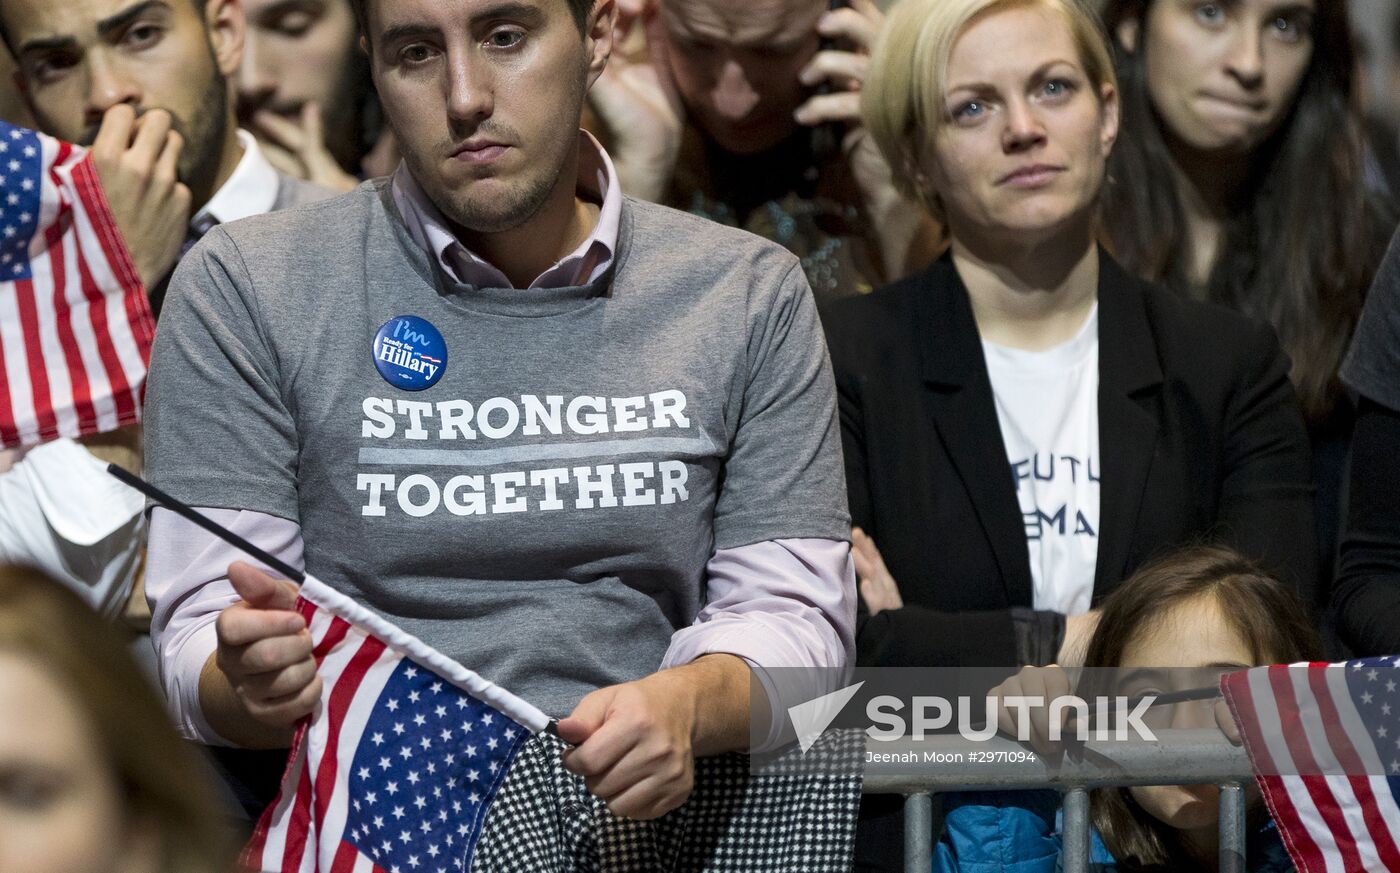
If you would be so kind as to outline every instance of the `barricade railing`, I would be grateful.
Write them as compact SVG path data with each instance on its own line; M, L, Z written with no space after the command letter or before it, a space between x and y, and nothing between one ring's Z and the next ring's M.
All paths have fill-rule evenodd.
M1088 870L1091 828L1088 791L1093 788L1117 786L1214 784L1220 786L1220 873L1245 873L1245 786L1254 780L1246 752L1228 741L1217 729L1156 730L1157 739L1092 739L1056 762L1044 760L1019 743L999 736L980 742L953 735L932 735L918 741L910 738L888 741L868 740L863 793L904 795L904 868L907 873L931 873L934 836L931 827L932 795L952 791L1052 789L1062 792L1063 808L1062 860L1064 873L1084 873Z

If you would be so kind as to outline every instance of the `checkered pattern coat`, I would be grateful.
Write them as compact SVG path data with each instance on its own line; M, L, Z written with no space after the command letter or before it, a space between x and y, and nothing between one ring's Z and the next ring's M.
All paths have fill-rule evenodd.
M563 769L563 742L543 733L522 748L490 811L472 868L478 873L737 873L846 871L850 869L861 783L859 776L796 772L792 775L751 775L748 756L734 754L696 761L695 789L686 804L655 821L630 821L613 816L601 801L588 792L582 778Z

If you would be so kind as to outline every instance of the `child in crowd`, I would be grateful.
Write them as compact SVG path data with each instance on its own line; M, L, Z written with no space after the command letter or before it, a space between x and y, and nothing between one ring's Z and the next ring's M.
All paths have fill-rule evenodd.
M1108 598L1086 654L1087 667L1116 668L1117 693L1132 697L1218 683L1221 674L1258 665L1320 659L1320 642L1307 614L1294 593L1228 548L1205 546L1186 549L1139 571ZM1215 870L1218 852L1219 790L1214 784L1097 789L1091 795L1091 815L1095 830L1090 868L1099 873L1157 870ZM1040 791L949 795L944 836L936 850L936 873L1048 872L1058 870L1061 841L1057 820L1058 794ZM1247 860L1250 873L1279 873L1293 869L1277 832L1256 792L1249 790ZM1216 725L1237 740L1232 720L1222 699L1165 705L1147 721L1152 728L1201 728ZM1061 667L1027 667L993 692L1003 697L1068 690L1070 681ZM1047 724L1032 723L1032 743L1047 748ZM1016 722L1004 708L1001 720L1004 729Z

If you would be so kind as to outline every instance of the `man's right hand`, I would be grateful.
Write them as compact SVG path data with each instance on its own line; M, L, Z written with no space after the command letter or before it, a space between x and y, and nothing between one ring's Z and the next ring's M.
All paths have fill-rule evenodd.
M607 66L588 93L589 105L606 129L610 150L622 189L627 195L654 202L661 201L669 187L679 153L683 128L683 109L672 85L656 0L622 0L619 5L615 50ZM633 43L627 39L638 23L645 37L645 47L628 52Z
M175 265L189 228L192 192L177 177L178 160L184 144L182 136L172 129L170 113L154 108L138 118L133 107L121 103L107 110L90 151L94 166L115 219L142 281L149 288L165 277Z
M285 746L291 726L314 710L322 691L322 681L316 670L311 638L304 619L294 610L299 590L293 582L274 578L240 561L229 567L229 580L242 600L224 609L216 621L217 649L206 668L200 695L211 726L227 739L249 747ZM209 676L212 668L220 676Z

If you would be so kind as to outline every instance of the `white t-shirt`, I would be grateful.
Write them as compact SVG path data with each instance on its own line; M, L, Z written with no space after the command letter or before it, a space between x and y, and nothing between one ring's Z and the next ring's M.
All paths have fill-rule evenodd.
M1100 462L1097 396L1099 383L1097 303L1075 338L1054 348L1034 352L983 343L996 408L1027 536L1035 609L1074 615L1089 611L1096 565L1100 507Z

